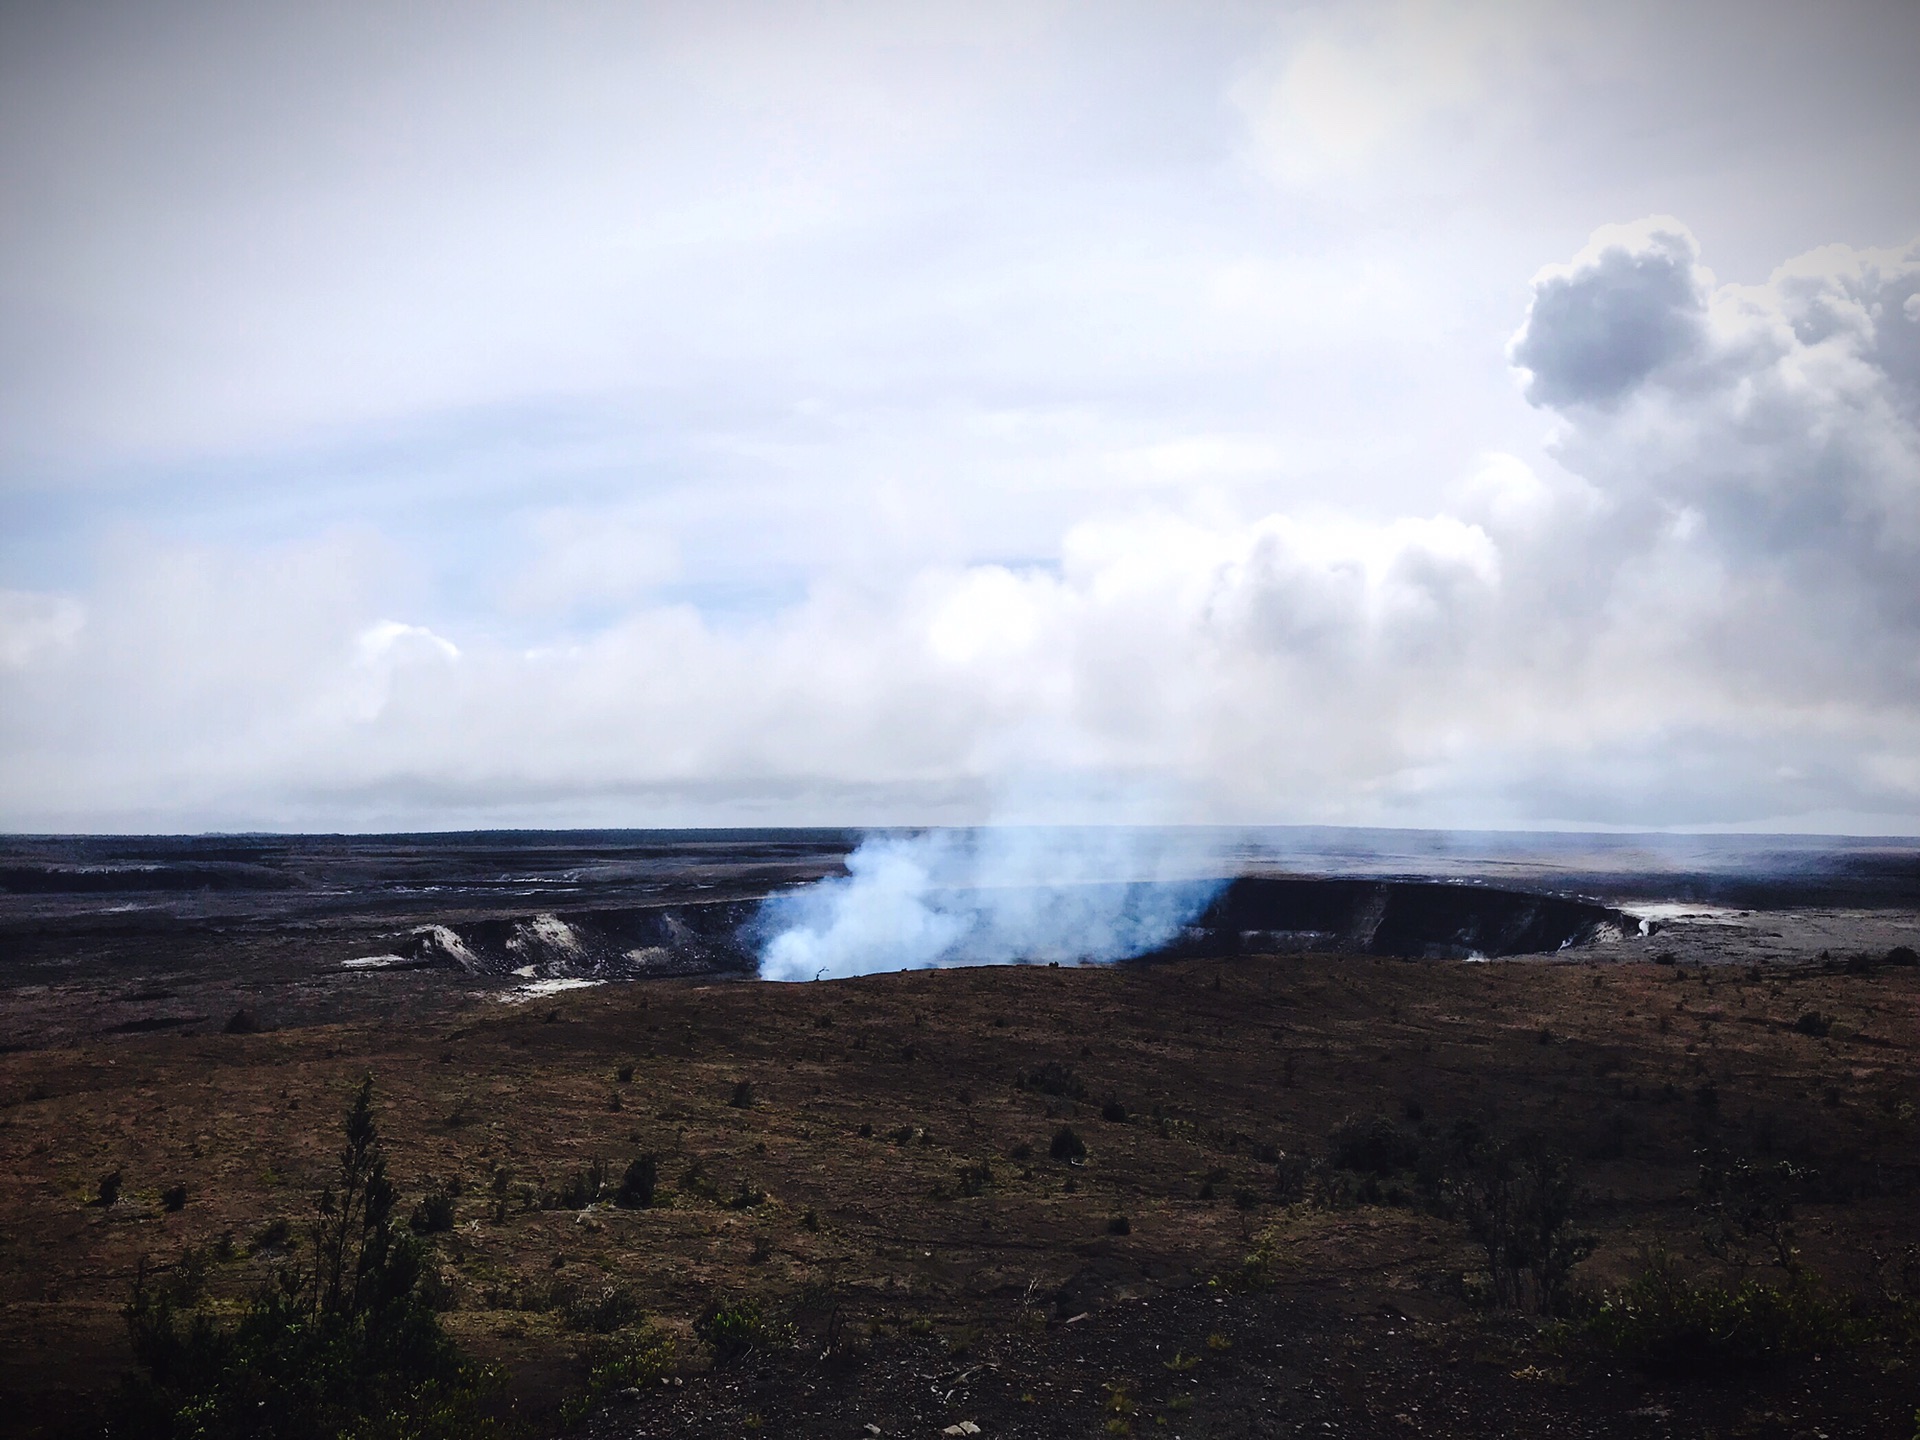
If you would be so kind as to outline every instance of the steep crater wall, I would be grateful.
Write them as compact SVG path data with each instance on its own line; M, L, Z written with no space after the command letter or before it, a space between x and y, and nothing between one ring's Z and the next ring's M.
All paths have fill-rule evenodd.
M1636 928L1629 916L1593 902L1489 887L1408 880L1340 880L1243 876L1228 883L1198 917L1167 945L1141 958L1216 957L1308 951L1337 951L1425 959L1460 959L1554 952ZM479 976L616 980L699 974L753 974L757 969L759 901L731 901L541 913L426 925L412 930L383 963L445 968ZM1143 886L1112 887L1137 893Z
M1589 901L1486 886L1417 880L1352 880L1254 876L1234 879L1183 935L1158 953L1165 956L1220 956L1301 951L1340 951L1406 958L1460 959L1548 953L1635 931L1639 923L1613 908Z

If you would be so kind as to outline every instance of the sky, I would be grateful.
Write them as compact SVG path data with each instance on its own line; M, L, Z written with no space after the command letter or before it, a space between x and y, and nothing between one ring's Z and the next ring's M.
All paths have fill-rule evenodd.
M74 5L16 0L0 16L0 829L22 831L365 830L557 825L939 825L1001 820L1920 832L1920 5L1878 4L990 3Z

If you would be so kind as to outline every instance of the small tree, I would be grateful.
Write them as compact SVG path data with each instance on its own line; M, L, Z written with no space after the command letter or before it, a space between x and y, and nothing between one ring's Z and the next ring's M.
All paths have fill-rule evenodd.
M372 1115L372 1080L367 1077L349 1109L336 1182L322 1193L311 1229L313 1260L281 1267L232 1328L219 1327L204 1313L181 1316L168 1292L148 1284L143 1268L125 1312L137 1369L123 1385L107 1433L142 1440L333 1440L346 1435L395 1434L422 1440L489 1434L493 1427L474 1409L480 1373L465 1362L443 1332L423 1290L428 1251L393 1220L395 1196Z
M1529 1135L1505 1141L1478 1155L1450 1184L1451 1194L1470 1231L1487 1255L1495 1305L1511 1309L1533 1309L1546 1316L1562 1309L1570 1270L1593 1249L1591 1237L1578 1233L1573 1226L1575 1191L1566 1161L1538 1137Z

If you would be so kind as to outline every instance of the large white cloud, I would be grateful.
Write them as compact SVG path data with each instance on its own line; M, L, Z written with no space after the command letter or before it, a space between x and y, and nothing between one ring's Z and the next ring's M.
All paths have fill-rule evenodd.
M116 580L77 602L11 598L4 787L11 825L112 823L161 814L243 823L491 818L895 820L977 818L1027 793L1053 814L1199 819L1485 822L1748 823L1793 816L1920 817L1920 473L1914 357L1920 251L1816 251L1755 286L1716 286L1684 226L1661 218L1604 230L1569 264L1543 270L1511 352L1529 394L1553 415L1562 470L1537 473L1511 456L1490 456L1433 515L1377 521L1331 511L1237 519L1138 509L1080 523L1047 566L942 566L864 588L825 582L772 616L726 624L683 604L640 603L595 632L540 647L394 620L408 600L388 550L350 536L264 558L122 546Z

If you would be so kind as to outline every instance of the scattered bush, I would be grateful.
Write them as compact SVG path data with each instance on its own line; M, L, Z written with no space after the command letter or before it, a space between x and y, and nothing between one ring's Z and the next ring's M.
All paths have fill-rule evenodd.
M1109 1220L1107 1226L1107 1233L1118 1236L1125 1236L1131 1233L1130 1219L1124 1215L1116 1215Z
M178 1213L184 1209L188 1196L188 1192L185 1184L176 1184L161 1192L162 1209L167 1213Z
M653 1206L657 1185L658 1165L656 1156L650 1153L641 1156L629 1163L613 1199L615 1206L625 1209L647 1208Z
M1049 1154L1052 1159L1069 1163L1085 1159L1087 1149L1084 1143L1070 1126L1061 1126L1055 1132L1049 1144Z
M103 1208L110 1208L116 1204L123 1185L123 1172L117 1167L115 1170L98 1178L96 1189L96 1195L91 1204Z
M635 1066L631 1063L622 1063L616 1071L616 1082L623 1085L632 1083L635 1072Z
M1606 1294L1585 1329L1607 1351L1645 1371L1676 1377L1710 1376L1774 1365L1852 1344L1864 1338L1864 1328L1818 1292L1806 1275L1797 1273L1785 1286L1768 1286L1749 1279L1734 1289L1682 1279L1663 1249L1650 1253L1643 1273L1630 1283Z
M1885 965L1897 967L1913 967L1920 964L1920 956L1912 947L1901 945L1890 948L1884 959Z
M1817 1011L1806 1011L1794 1023L1792 1028L1795 1032L1812 1037L1819 1038L1827 1036L1831 1029L1831 1019Z
M1108 1123L1128 1124L1132 1118L1126 1106L1118 1098L1109 1097L1102 1105L1101 1118Z
M755 1105L755 1089L751 1081L741 1080L734 1085L728 1104L731 1108L747 1109Z

